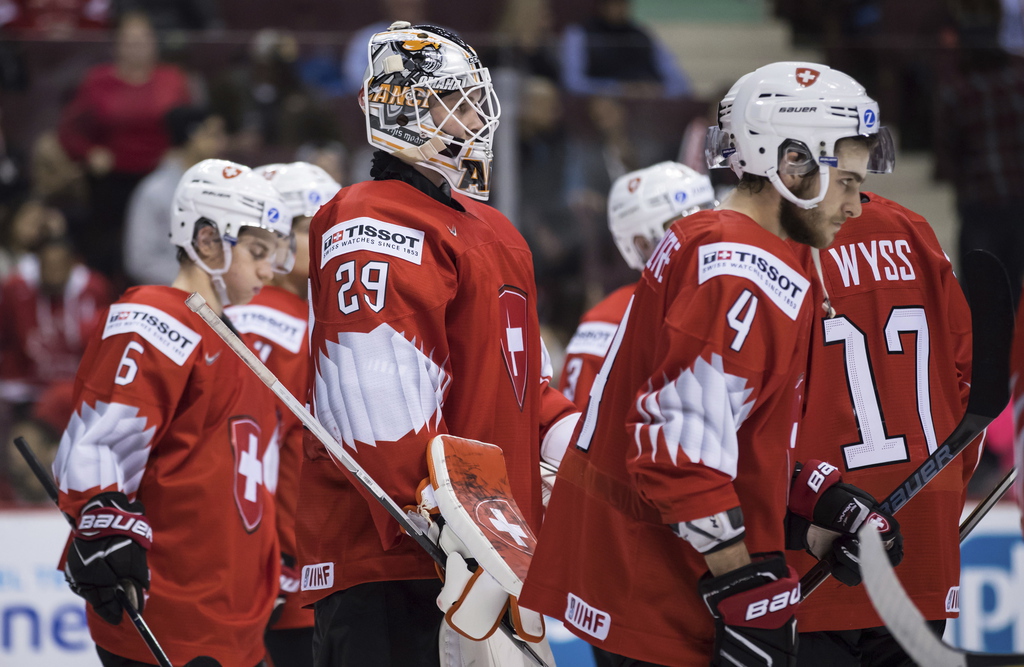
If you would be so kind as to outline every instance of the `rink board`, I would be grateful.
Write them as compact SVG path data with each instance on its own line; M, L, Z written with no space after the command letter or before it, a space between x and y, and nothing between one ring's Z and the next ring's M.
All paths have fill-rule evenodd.
M0 511L0 601L0 665L15 667L99 667L85 624L84 603L67 589L56 563L69 531L66 522L52 509ZM961 615L947 630L947 641L973 650L991 652L1024 652L1024 545L1021 539L1019 514L1015 506L1006 503L994 509L963 547L963 570L960 595ZM554 623L548 629L559 667L593 667L588 645Z

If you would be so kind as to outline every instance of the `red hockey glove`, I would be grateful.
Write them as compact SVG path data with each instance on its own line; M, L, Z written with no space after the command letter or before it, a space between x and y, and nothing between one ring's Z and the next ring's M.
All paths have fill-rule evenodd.
M786 518L787 548L805 550L820 560L827 559L833 563L832 574L839 581L849 586L857 586L861 580L856 533L865 521L872 521L879 530L890 560L894 566L901 562L903 554L903 540L898 522L891 514L881 511L875 498L862 489L842 482L841 474L835 466L818 460L812 460L796 468L790 493L789 510Z
M715 620L715 642L710 664L714 667L794 667L796 663L797 637L795 611L801 599L799 580L794 569L787 566L781 552L754 555L752 563L717 577L705 574L698 584L698 589Z
M100 617L112 624L120 624L123 608L116 596L116 589L121 586L142 612L145 602L143 590L149 588L150 576L147 564L147 552L153 541L152 530L144 515L144 507L140 501L132 502L121 492L105 492L94 497L84 505L68 551L65 576L72 590L89 602Z

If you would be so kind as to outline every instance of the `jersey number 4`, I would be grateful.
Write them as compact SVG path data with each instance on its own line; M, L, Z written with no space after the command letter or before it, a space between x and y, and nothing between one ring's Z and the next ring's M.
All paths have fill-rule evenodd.
M842 446L846 467L850 470L909 461L909 451L905 435L888 435L880 401L877 391L865 334L846 316L824 320L824 339L826 345L843 344L845 371L850 396L861 437L860 442ZM915 382L917 410L929 453L934 452L937 446L931 410L929 375L929 331L924 309L920 307L897 307L892 310L884 328L887 354L904 354L902 334L914 334L916 339L915 354Z

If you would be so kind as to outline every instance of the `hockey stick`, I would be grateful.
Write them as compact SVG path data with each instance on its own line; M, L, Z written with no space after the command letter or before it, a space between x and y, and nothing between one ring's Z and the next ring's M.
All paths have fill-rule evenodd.
M1016 478L1017 474L1017 468L1012 468L989 494L972 512L961 524L959 530L959 539L961 543L965 540L977 525L998 501L1002 498L1012 485Z
M907 595L889 561L876 528L868 522L859 532L861 568L863 581L873 605L892 635L916 664L932 667L1024 667L1024 654L987 654L970 652L954 648L945 643L930 630L921 613Z
M158 663L162 667L173 667L171 662L137 609L123 588L119 585L115 592L118 602L123 606L136 629ZM53 480L40 463L25 439L20 436L14 439L14 444L50 498L59 509L59 492ZM188 662L186 667L212 667L220 664L215 660L206 656L200 656ZM75 520L61 510L61 513L70 525L72 530L76 529Z
M192 293L185 301L186 305L203 319L218 335L326 448L333 458L343 466L359 484L375 498L399 524L428 554L443 570L448 558L438 545L434 543L426 533L427 525L415 523L361 466L344 449L325 428L290 392L208 305L203 297L197 293ZM513 635L513 631L506 617L501 623L500 628L519 649L541 667L549 667L530 646Z
M1009 400L1009 363L1014 324L1014 309L1008 279L998 259L988 252L976 250L969 253L965 259L963 271L970 299L972 327L972 380L966 413L954 430L914 472L880 503L880 509L894 515L929 482L963 451L1005 408ZM806 599L830 575L834 562L831 555L815 564L801 579L802 599Z

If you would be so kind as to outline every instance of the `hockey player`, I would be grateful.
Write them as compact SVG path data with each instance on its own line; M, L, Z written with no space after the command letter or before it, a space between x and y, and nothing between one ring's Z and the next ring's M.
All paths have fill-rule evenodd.
M667 228L679 218L715 205L714 191L709 178L675 162L663 162L658 164L620 176L613 184L608 199L608 218L610 231L623 258L632 270L641 271ZM559 378L559 390L580 408L584 408L592 384L636 286L635 281L612 292L583 316L573 337L568 344L563 368Z
M845 481L879 498L889 496L951 432L965 411L971 372L971 313L947 258L926 219L898 204L871 193L862 196L862 214L853 225L844 225L831 246L820 253L821 274L834 316L816 311L807 381L807 398L796 447L796 460L821 459L835 464ZM969 480L981 451L977 442L936 476L898 515L906 547L900 580L940 637L946 619L957 616L960 567L958 525ZM855 570L842 568L801 604L797 614L800 632L798 665L913 665L878 617ZM817 562L809 553L793 552L789 561L801 575ZM898 560L900 546L895 544L889 559Z
M370 181L346 187L314 217L310 233L312 404L314 415L399 506L416 504L418 484L428 476L427 445L435 435L448 433L498 445L503 451L508 483L522 516L507 515L500 528L512 536L540 526L540 460L557 465L579 413L548 381L551 373L539 334L531 252L508 219L487 205L493 139L499 110L488 72L470 46L446 29L398 22L370 39L368 73L359 100L366 118L368 141L375 149ZM462 642L434 600L459 598L438 581L434 563L378 504L349 481L320 444L306 439L296 523L300 556L302 602L314 605L316 620L314 652L316 665L457 665L482 642ZM469 578L464 566L457 578L449 568L446 587Z
M308 238L310 221L317 210L337 193L341 186L319 167L305 162L273 164L254 169L278 190L286 204L296 242L295 265L290 273L276 275L272 284L265 287L249 304L230 306L224 310L245 342L293 395L304 401L308 390L309 351L307 329L308 308L307 291L309 268ZM277 411L280 458L277 488L275 492L277 528L281 546L280 594L265 638L268 651L275 665L298 667L312 664L313 615L311 610L302 608L298 600L298 576L294 525L302 452L303 428L297 417L278 405Z
M274 273L289 266L291 223L280 195L268 182L241 165L222 160L204 160L184 173L175 196L170 241L179 248L180 271L171 286L133 287L108 309L102 327L88 345L75 382L75 411L62 438L53 470L60 490L60 507L78 523L66 553L65 573L73 590L88 600L88 625L104 666L151 664L152 657L115 598L115 587L123 587L141 611L174 665L203 654L225 665L253 666L264 660L263 634L278 591L279 557L272 490L276 482L274 397L238 358L183 302L191 291L200 293L215 311L251 300Z
M890 169L892 146L887 131L879 126L877 105L852 78L820 64L785 62L765 66L741 78L720 102L719 125L708 130L711 153L742 176L738 189L715 211L701 211L673 224L650 258L591 392L584 420L563 460L522 598L524 606L563 620L570 631L600 648L606 665L792 665L795 659L795 608L800 598L797 574L783 561L784 523L794 461L789 450L796 433L812 319L819 304L787 238L816 247L828 247L842 224L860 213L859 190L868 172ZM825 463L809 462L806 469L817 472ZM838 532L857 528L830 524Z

